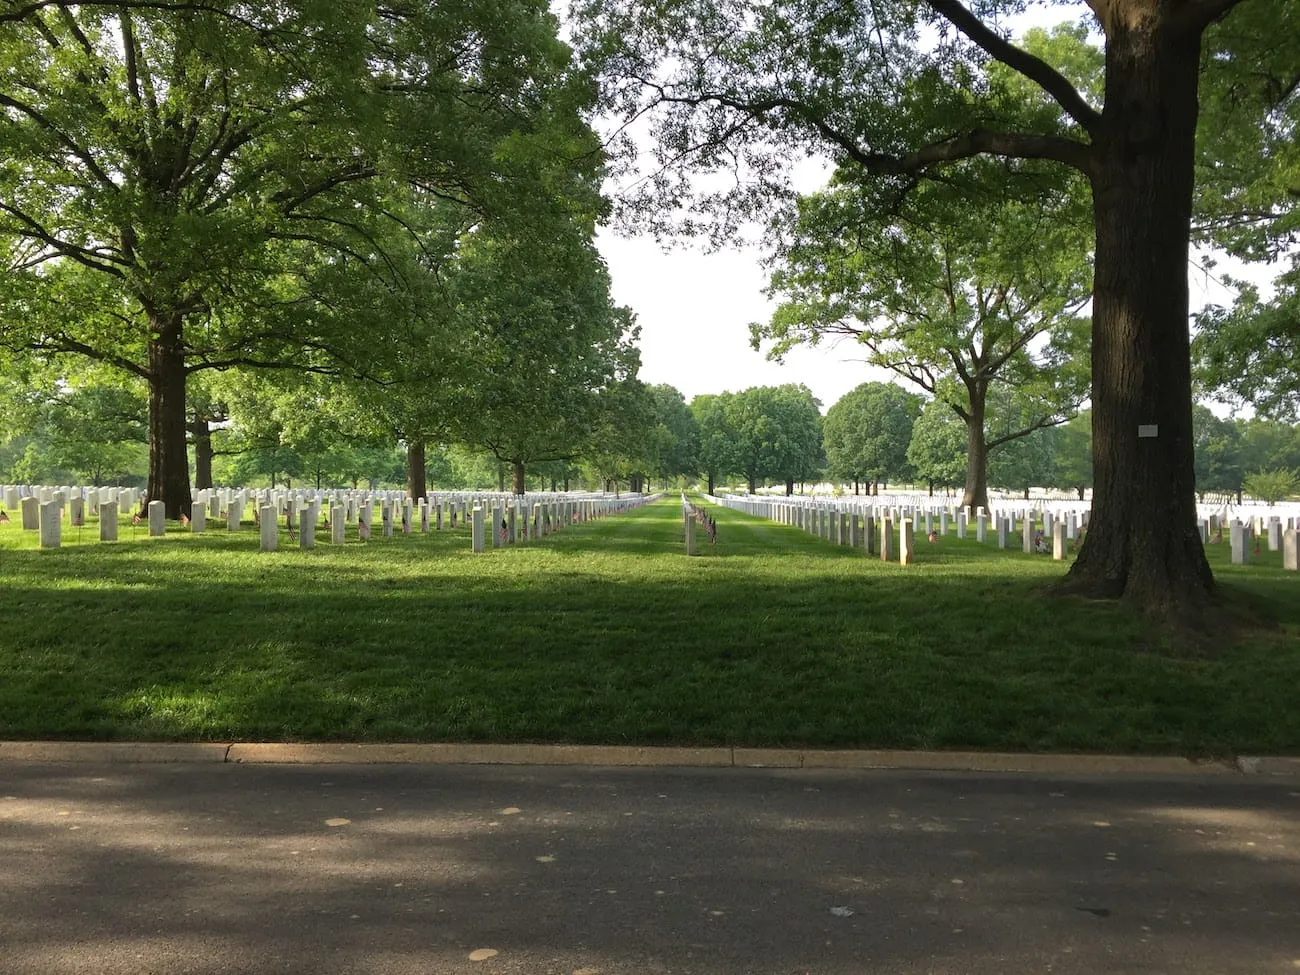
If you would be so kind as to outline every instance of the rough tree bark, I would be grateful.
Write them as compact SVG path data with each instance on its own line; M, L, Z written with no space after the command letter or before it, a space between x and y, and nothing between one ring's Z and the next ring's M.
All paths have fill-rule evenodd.
M407 456L407 469L408 493L411 500L415 502L422 498L427 498L426 446L423 440L408 441Z
M985 424L987 393L987 383L972 382L967 385L969 404L965 419L968 438L966 479L962 502L962 507L975 511L982 507L986 512L990 510L987 481L988 451Z
M1107 19L1105 110L1090 161L1097 235L1093 308L1092 369L1094 494L1089 532L1062 588L1102 597L1125 597L1167 618L1202 607L1215 586L1196 526L1191 409L1187 268L1192 200L1200 37L1203 26L1175 16L1154 0L1134 0Z
M183 342L183 316L177 312L150 312L149 321L152 336L148 344L149 425L150 445L147 498L164 502L167 519L177 519L192 512L186 433L186 371Z
M214 455L209 422L206 418L196 417L189 425L190 436L194 447L194 456L195 470L194 487L199 490L210 489L214 486L212 472Z
M522 495L526 493L525 478L525 469L524 462L520 459L511 459L511 463L513 475L513 493L516 495Z

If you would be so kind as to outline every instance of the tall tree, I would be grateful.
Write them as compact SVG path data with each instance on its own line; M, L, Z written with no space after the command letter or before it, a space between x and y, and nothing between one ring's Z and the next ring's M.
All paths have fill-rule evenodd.
M828 409L823 425L823 443L831 476L852 481L856 485L862 482L877 484L881 481L899 480L909 472L908 448L912 438L913 426L921 412L923 401L920 396L908 393L893 384L874 382L860 385L845 395Z
M532 133L558 158L586 131L576 112L582 88L571 83L555 21L542 0L451 4L418 2L380 9L362 0L307 4L237 2L10 3L0 5L0 254L6 267L0 311L11 324L5 339L47 352L91 356L145 379L150 391L150 496L164 501L170 518L189 509L189 480L185 444L186 377L193 371L244 365L300 368L351 335L348 311L333 301L361 276L375 276L400 289L387 257L389 242L410 232L400 210L405 186L481 210L506 209L529 193L546 194L535 155L524 150Z
M585 218L539 225L532 233L495 234L490 226L465 236L449 288L469 349L460 355L455 414L450 418L452 435L461 442L489 450L512 470L514 492L523 494L528 463L575 460L606 420L617 384L635 377L640 362L634 343L638 333L630 310L612 304L608 272L592 242L590 221Z
M737 470L736 453L736 430L732 427L730 404L737 394L729 392L718 394L700 394L692 399L689 406L698 426L699 432L698 456L700 472L706 476L706 492L713 496L718 478L728 476Z
M793 494L793 484L817 472L822 455L821 420L818 402L807 388L801 385L786 384L778 387L752 387L730 397L724 403L726 426L734 437L731 447L734 471L746 477L749 493L754 494L761 483L776 479L785 484L787 494Z
M780 179L787 162L811 151L832 154L840 181L861 185L884 211L933 178L979 193L984 173L968 161L995 156L1013 173L1050 163L1080 173L1092 190L1095 260L1091 356L1095 487L1090 532L1063 588L1103 596L1124 596L1167 618L1203 610L1214 583L1195 525L1187 284L1200 82L1219 56L1234 56L1222 36L1236 26L1238 0L1088 0L1095 26L1105 41L1100 95L1072 74L1075 66L1010 41L997 19L1030 6L1017 0L887 2L814 8L799 0L673 2L669 0L594 0L584 7L583 42L610 80L609 106L657 118L661 166L642 185L662 201L700 201L676 175L715 169L743 176L742 189L714 198L713 214L745 220ZM1254 0L1246 31L1265 32L1288 19L1289 0ZM698 206L686 218L702 219Z
M650 434L651 472L666 485L672 479L698 473L699 428L696 420L679 391L670 385L660 384L647 387L653 405L655 424Z
M1091 416L1085 411L1064 425L1056 428L1054 440L1055 448L1055 468L1052 483L1054 487L1075 490L1078 500L1084 501L1087 489L1091 488L1093 483L1091 437Z
M965 482L967 468L966 451L968 436L965 424L943 400L933 399L927 403L912 427L912 435L907 450L907 459L919 478L927 481L932 496L936 484L945 488L961 486Z
M837 187L800 201L791 243L784 247L771 287L786 298L768 324L753 326L755 344L771 339L771 355L779 357L797 343L817 344L826 336L853 338L868 349L868 362L891 370L949 406L967 426L967 472L963 506L988 508L987 468L990 450L1070 418L1086 394L1086 327L1075 313L1088 301L1090 283L1085 234L1080 231L1080 201L1071 180L1057 186L1043 182L1042 196L1028 205L1006 197L976 205L942 184L919 188L881 224L868 201L855 187ZM992 430L992 402L1014 390L1026 408L1015 412L1018 422Z

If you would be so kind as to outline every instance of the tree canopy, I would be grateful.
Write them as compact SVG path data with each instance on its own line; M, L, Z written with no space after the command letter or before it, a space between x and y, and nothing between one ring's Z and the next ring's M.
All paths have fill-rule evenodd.
M868 212L893 215L916 190L936 182L978 201L991 173L1020 200L1032 199L1043 168L1076 172L1091 188L1094 259L1091 348L1094 497L1090 532L1061 589L1101 596L1124 596L1170 620L1203 611L1215 587L1195 526L1187 272L1195 194L1200 83L1249 77L1251 52L1294 44L1295 28L1280 41L1275 24L1294 24L1286 0L1253 0L1242 17L1238 0L1089 0L1087 25L1102 38L1102 53L1090 55L1067 37L1035 52L1002 29L1002 18L1042 5L1013 0L886 2L813 8L800 0L589 0L581 9L580 43L606 81L607 107L655 133L657 158L629 196L629 222L665 230L709 228L721 237L788 197L790 165L812 154L829 155L838 185L860 188ZM1233 125L1246 125L1294 97L1296 72L1280 73L1282 99L1241 98ZM1225 182L1261 186L1258 167L1234 176L1226 166ZM1284 143L1293 127L1283 120L1274 129ZM714 174L696 192L691 180L700 173Z
M823 425L823 441L830 476L844 480L877 484L882 481L901 480L911 473L908 452L915 422L924 403L920 396L907 393L892 383L864 383L846 394L828 409Z
M127 2L109 4L4 4L0 15L0 258L5 266L0 302L6 343L44 353L89 356L139 376L150 386L150 491L175 516L190 505L185 445L185 378L194 371L244 366L358 370L358 312L385 319L389 296L401 306L405 250L429 243L417 211L434 199L455 207L465 223L488 217L520 221L558 209L599 209L593 183L563 178L568 169L598 166L598 148L578 112L590 93L573 72L554 17L540 0L452 4L417 2L382 9L355 0L325 4Z

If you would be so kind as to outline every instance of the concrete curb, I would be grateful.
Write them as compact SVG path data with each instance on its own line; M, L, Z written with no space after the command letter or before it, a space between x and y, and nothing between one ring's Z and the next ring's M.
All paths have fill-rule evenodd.
M57 762L144 763L222 763L226 761L230 745L224 743L84 742L33 741L29 742L0 742L0 761Z
M521 744L398 743L196 743L0 741L0 761L87 763L374 764L587 766L592 767L650 767L838 769L1020 773L1084 775L1300 777L1300 757L1266 756L1201 761L1172 756L1090 755L950 751L860 750L819 750L707 747L703 748Z

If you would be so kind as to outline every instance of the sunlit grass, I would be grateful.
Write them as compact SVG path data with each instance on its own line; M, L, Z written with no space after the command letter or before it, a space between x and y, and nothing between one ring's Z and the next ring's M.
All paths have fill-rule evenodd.
M1277 553L1265 553L1250 567L1228 566L1226 544L1209 553L1222 585L1248 598L1280 626L1200 656L1174 652L1144 621L1120 605L1043 597L1039 590L1063 572L1060 563L949 536L934 546L918 540L918 564L904 568L814 539L799 531L718 508L719 544L685 558L679 504L671 500L519 547L472 554L467 530L317 547L260 554L255 531L172 532L158 540L122 524L122 542L100 545L93 519L80 531L64 528L64 549L39 551L35 534L0 524L0 737L292 740L459 740L1060 749L1203 753L1300 752L1300 710L1292 704L1300 678L1300 578L1282 571Z

